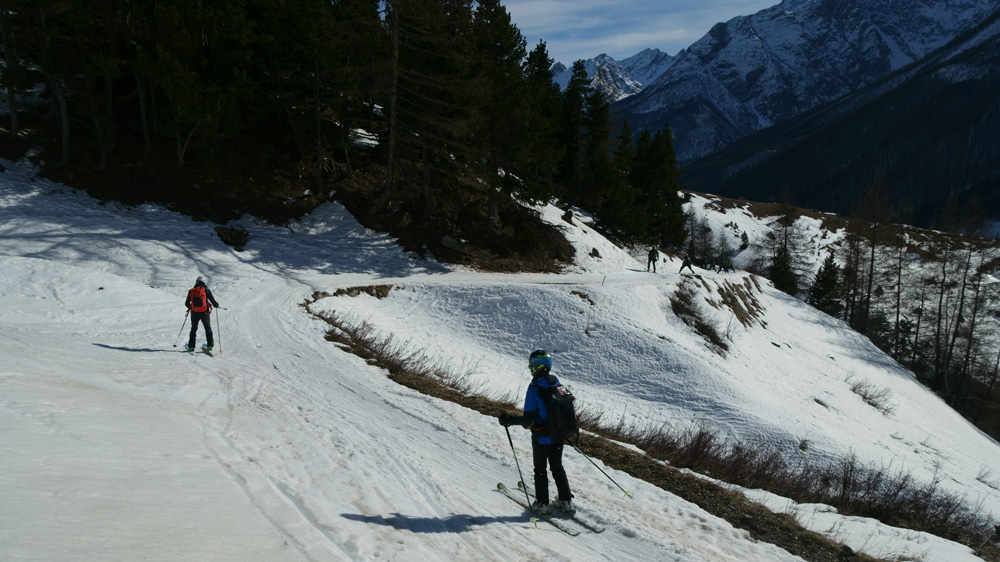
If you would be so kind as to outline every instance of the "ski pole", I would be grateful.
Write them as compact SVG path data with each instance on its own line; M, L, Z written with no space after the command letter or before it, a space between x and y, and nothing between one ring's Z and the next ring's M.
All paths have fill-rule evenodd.
M218 306L215 310L216 314L216 321L218 329L219 335L218 340L219 338L219 354L221 355L223 352L221 340L221 322L218 310L219 310Z
M187 309L185 313L185 315L184 319L182 323L182 326L176 338L175 337L175 342L173 345L174 348L176 348L180 337L185 325L191 309Z
M519 481L524 482L522 471L521 471L514 447L511 436L509 432L509 427L505 426L505 430L507 434L519 476ZM528 494L526 486L521 488L523 488L526 498L526 501L529 506L531 504L529 495Z
M631 493L623 488L591 459L591 458L582 451L576 444L570 443L575 450L582 455L589 461L605 476L621 490L624 492L625 496L631 498Z

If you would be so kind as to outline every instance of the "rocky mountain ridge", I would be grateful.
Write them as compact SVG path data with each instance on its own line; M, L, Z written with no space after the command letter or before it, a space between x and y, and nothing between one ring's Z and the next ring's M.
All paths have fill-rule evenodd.
M770 8L715 25L706 35L673 57L651 48L620 62L603 55L586 62L588 73L615 103L618 118L629 121L633 129L659 130L669 122L680 162L691 162L748 135L856 91L924 57L981 22L996 8L986 0L929 0L918 4L905 0L786 0ZM567 67L557 64L557 82L569 80Z
M941 49L859 91L741 139L685 167L683 184L689 189L758 200L778 200L790 195L796 204L841 214L850 214L875 186L887 199L889 210L896 218L916 225L947 230L981 228L984 221L996 222L1000 212L1000 135L1000 18L1000 8L976 28L966 32Z

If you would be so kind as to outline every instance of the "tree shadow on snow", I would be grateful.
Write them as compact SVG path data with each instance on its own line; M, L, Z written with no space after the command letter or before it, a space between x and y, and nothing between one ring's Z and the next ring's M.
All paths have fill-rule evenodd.
M11 204L0 206L0 243L24 248L20 256L59 261L109 263L117 266L111 272L145 269L145 279L171 278L178 269L195 270L214 278L232 276L234 261L218 259L217 251L235 257L237 262L287 278L295 278L305 272L328 274L361 274L386 278L449 273L450 267L405 251L392 236L367 230L339 203L327 203L309 214L279 227L251 217L237 221L251 232L244 250L238 252L224 243L215 230L216 223L199 222L155 204L128 205L98 201L81 192L41 179L36 182L15 176L8 178L0 177L0 185ZM24 230L23 217L31 217L31 230Z
M454 514L444 518L436 517L417 517L402 515L394 512L390 517L380 516L368 516L346 513L341 515L346 519L372 524L386 526L401 530L406 530L416 533L453 533L470 531L477 527L494 523L521 523L530 524L523 515L515 516L492 517L464 514Z

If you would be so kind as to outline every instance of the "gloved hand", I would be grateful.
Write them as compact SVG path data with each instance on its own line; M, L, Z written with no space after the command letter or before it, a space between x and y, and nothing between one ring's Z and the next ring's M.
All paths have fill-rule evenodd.
M502 413L498 418L499 424L505 427L509 427L510 426L509 415L505 413Z

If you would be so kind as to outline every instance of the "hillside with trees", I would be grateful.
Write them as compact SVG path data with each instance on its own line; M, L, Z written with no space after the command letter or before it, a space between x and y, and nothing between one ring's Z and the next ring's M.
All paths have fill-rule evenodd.
M588 84L581 64L565 93L552 83L551 60L542 41L531 50L500 1L458 2L435 0L266 2L223 0L219 2L91 2L71 0L27 4L3 1L4 88L10 110L3 156L15 160L32 153L49 177L85 188L95 196L128 202L163 201L186 213L224 223L246 212L281 222L331 199L340 200L369 227L393 233L410 249L429 252L440 259L492 269L549 269L572 260L572 249L521 204L555 199L603 215L602 227L621 241L680 247L684 240L677 163L669 129L612 135L608 101ZM375 147L356 143L357 135L374 135Z
M1000 436L1000 400L996 397L1000 376L1000 242L984 237L958 235L901 224L891 215L886 195L872 190L849 217L810 211L784 204L753 203L714 196L693 196L689 210L694 225L696 256L716 256L737 240L734 215L753 216L758 227L742 250L730 249L742 268L770 279L776 288L806 302L864 335L895 361L911 370L924 383L972 422L994 437Z

